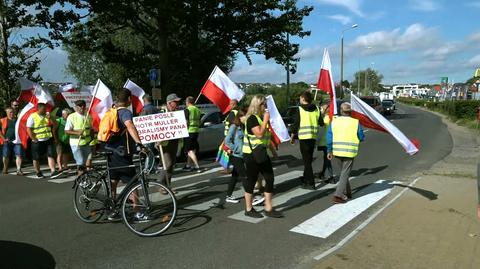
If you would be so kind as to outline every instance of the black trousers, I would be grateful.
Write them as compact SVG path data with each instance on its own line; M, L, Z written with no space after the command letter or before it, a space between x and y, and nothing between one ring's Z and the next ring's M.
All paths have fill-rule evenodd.
M247 174L247 178L243 182L244 188L247 193L253 194L254 188L259 174L261 173L266 183L265 188L265 192L269 193L273 193L274 189L274 176L272 164L269 158L266 162L260 164L256 163L254 159L252 154L244 154L244 158Z
M243 180L242 181L246 180L247 174L246 176L246 171L245 164L243 158L231 155L230 158L230 162L233 166L232 174L231 175L231 179L228 185L227 194L229 196L231 196L234 190L236 184L239 179Z
M313 155L315 144L315 139L306 139L304 140L299 140L300 147L300 151L302 156L303 164L304 162L303 184L314 186L315 182L314 183L314 178L312 165L313 159Z

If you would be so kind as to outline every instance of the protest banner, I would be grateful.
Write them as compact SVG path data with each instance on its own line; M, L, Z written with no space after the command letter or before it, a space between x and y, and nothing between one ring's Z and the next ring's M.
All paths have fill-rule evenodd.
M138 116L133 118L133 122L137 130L140 137L142 143L149 143L177 139L185 137L188 137L188 131L184 111L176 111L174 112L161 113L155 114L142 116Z
M63 97L66 101L69 107L74 108L75 106L75 101L79 100L83 100L88 104L90 103L92 98L92 94L89 92L83 91L79 91L81 92L61 92L61 93Z

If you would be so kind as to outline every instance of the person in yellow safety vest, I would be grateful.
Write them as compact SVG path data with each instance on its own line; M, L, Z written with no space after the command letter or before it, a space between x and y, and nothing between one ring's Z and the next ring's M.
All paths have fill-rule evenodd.
M21 170L23 153L23 149L21 144L16 142L16 132L15 127L17 120L15 113L13 108L9 107L5 109L6 117L2 118L0 122L0 139L3 140L3 175L8 174L8 170L11 158L14 152L16 159L16 164L17 170L16 175L23 175L23 172Z
M68 116L70 115L71 111L68 107L62 110L62 116L57 118L56 121L58 125L57 131L57 135L59 142L56 146L57 158L57 164L59 173L67 172L68 168L69 158L70 160L71 149L69 143L69 135L65 133L65 128Z
M345 102L340 105L340 116L333 119L330 125L327 135L327 149L328 153L327 157L330 161L334 156L341 161L341 171L339 181L337 185L336 190L332 199L334 203L344 203L352 197L351 189L349 181L349 177L353 166L353 162L358 153L359 146L359 142L364 140L363 130L358 120L351 117L351 103Z
M300 96L298 111L294 118L294 122L291 128L291 143L293 144L296 138L298 138L304 167L303 177L300 177L302 188L315 190L315 184L312 164L313 160L313 155L319 127L324 125L319 108L314 104L312 104L313 98L310 91L304 91Z
M323 117L324 126L319 134L317 142L318 142L317 146L317 150L323 152L323 160L322 169L319 174L319 178L324 180L325 183L334 183L334 178L332 166L331 161L327 157L328 154L327 149L327 135L328 129L330 125L329 112L329 105L324 103L321 107L321 114Z
M37 178L44 178L43 174L40 170L39 158L46 153L48 160L48 165L51 171L50 178L56 178L61 175L59 172L55 171L55 148L54 144L58 144L58 140L56 136L56 129L57 127L56 122L50 119L50 113L46 112L46 103L37 103L37 112L32 113L27 120L26 126L27 128L27 132L32 142L31 148L33 164Z
M265 187L264 191L265 203L265 215L269 217L278 218L283 217L283 214L273 208L272 201L274 189L274 176L272 164L267 152L267 148L271 146L270 139L271 135L268 127L270 116L266 106L266 98L262 95L255 95L252 99L246 115L245 129L242 150L247 173L247 178L243 181L245 204L245 210L244 214L249 217L256 218L263 218L263 215L255 210L252 204L254 187L260 173L265 180Z
M229 104L228 109L229 112L224 121L225 128L224 131L224 136L226 137L228 133L230 126L234 121L235 117L236 116L238 112L238 107L237 109L238 103L239 102L235 99L232 99Z
M160 142L158 145L162 147L163 153L163 162L165 163L165 167L162 169L166 171L161 177L161 183L163 184L172 190L175 194L176 192L171 186L171 180L173 173L173 169L175 165L176 161L176 156L178 147L181 143L182 139L174 139ZM174 92L166 97L166 112L172 112L177 110L178 104L181 100Z
M195 171L200 174L204 170L200 168L196 154L199 149L198 137L200 129L201 111L196 107L194 103L195 99L191 96L188 96L185 101L186 107L185 112L185 116L187 120L187 125L189 136L186 138L184 138L184 150L187 157L187 162L183 170Z
M90 115L86 115L86 102L83 100L78 100L74 102L75 106L75 112L69 115L66 122L65 129L66 134L70 135L70 139L69 141L73 156L75 160L77 167L77 171L78 175L84 173L86 169L86 164L88 157L91 152L90 142L91 142L93 135L92 122L92 118Z

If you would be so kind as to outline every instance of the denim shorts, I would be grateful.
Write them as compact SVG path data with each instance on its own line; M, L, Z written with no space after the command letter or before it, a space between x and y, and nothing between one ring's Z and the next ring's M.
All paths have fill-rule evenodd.
M13 152L16 155L14 156L23 157L23 149L21 144L13 144L15 143L8 141L10 142L5 142L3 145L3 157L11 157Z
M91 147L88 145L79 146L75 145L70 145L74 159L75 159L77 167L78 166L85 166L87 160L89 155L91 152Z

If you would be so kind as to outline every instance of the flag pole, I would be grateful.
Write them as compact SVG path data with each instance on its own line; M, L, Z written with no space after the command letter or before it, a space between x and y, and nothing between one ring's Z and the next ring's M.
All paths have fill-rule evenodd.
M209 77L202 88L202 89L199 94L195 101L195 105L202 94L202 91L205 86L210 79L213 75L218 67L219 66L215 66Z
M315 102L317 97L318 91L319 90L317 87L315 90L314 100Z

